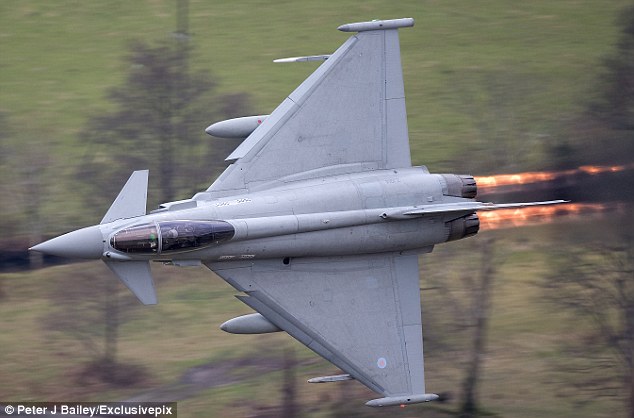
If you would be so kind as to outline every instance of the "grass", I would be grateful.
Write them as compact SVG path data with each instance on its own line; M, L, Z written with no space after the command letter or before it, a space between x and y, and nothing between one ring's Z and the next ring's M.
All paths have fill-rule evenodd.
M315 64L276 65L270 61L278 57L332 52L349 36L335 30L339 24L376 18L415 17L416 27L400 31L413 161L435 171L503 170L503 166L483 164L504 140L520 144L506 158L504 169L539 168L549 164L542 151L557 134L561 123L580 111L595 93L595 82L601 71L601 60L611 52L619 30L613 22L628 0L596 2L588 0L511 2L501 0L401 2L330 0L319 2L206 1L190 0L190 30L196 53L191 66L214 72L221 92L249 91L258 112L268 113L315 68ZM8 115L8 142L19 145L15 155L1 155L0 164L44 148L51 157L42 176L50 178L50 187L42 191L49 234L77 226L77 220L101 215L88 213L66 181L87 149L79 134L89 118L112 109L105 92L124 81L126 45L133 40L157 41L169 37L175 26L175 5L173 0L86 2L30 0L0 1L0 110ZM8 298L0 302L0 399L121 399L150 388L175 382L191 366L273 351L290 343L285 335L229 336L218 330L219 323L250 310L233 298L233 290L203 269L182 269L154 266L161 305L137 310L121 330L120 359L146 367L151 377L139 388L79 387L74 377L89 356L75 339L42 328L42 320L51 310L50 293L64 278L88 271L97 280L112 279L103 265L89 263L0 276L0 282ZM521 240L499 232L510 253L502 265L494 296L489 348L481 391L487 409L503 416L522 417L545 416L620 416L623 407L615 400L598 398L580 410L571 399L558 397L549 381L551 358L561 357L557 342L569 325L563 316L544 308L534 282L545 271L543 242L557 241L559 236L588 233L585 229L553 226L526 229ZM235 386L207 390L179 403L180 416L242 416L250 410L242 404L245 392L258 404L277 403L279 374L266 374ZM428 388L439 391L458 392L464 350L441 351L428 344L426 363ZM320 404L339 395L340 386L299 384L300 397L311 405L306 416L327 416ZM2 194L19 210L31 199L21 182L13 186L14 177L4 176L0 185L10 191ZM325 362L300 366L298 380L334 370ZM448 343L460 343L460 337L449 335L440 323L425 322L426 335L440 334ZM439 246L434 254L423 257L423 275L432 271L449 247ZM476 240L452 244L458 251L473 251ZM352 390L352 402L360 403L371 394ZM312 353L294 344L301 360L316 358ZM434 293L423 293L427 308L433 305ZM405 415L425 410L423 406L394 413ZM458 159L465 163L458 168L450 164Z
M341 23L378 18L414 16L417 26L400 31L413 164L427 164L432 171L458 171L483 174L494 169L507 171L546 168L550 162L545 151L556 138L563 123L582 108L595 93L596 80L601 72L601 59L611 52L619 30L614 24L618 11L628 4L628 0L551 2L457 1L401 2L330 0L324 2L198 1L189 1L191 43L195 52L191 67L213 72L220 92L249 92L257 113L270 113L318 64L272 64L273 58L332 52L350 35L335 30ZM14 146L3 150L5 158L0 160L1 190L12 198L0 205L4 213L2 224L16 234L31 234L34 227L23 209L35 204L29 196L36 192L42 199L37 211L46 234L57 234L94 220L93 208L87 208L73 183L78 164L91 149L79 135L90 118L113 109L105 97L109 89L122 84L128 70L123 59L132 40L155 42L170 37L175 27L175 0L87 2L30 0L4 0L0 5L0 111L7 115L6 142ZM201 125L199 135L191 141L209 141ZM36 177L40 190L28 189ZM121 183L127 178L126 172L112 182ZM29 172L34 158L40 168ZM502 153L501 143L514 145Z
M495 238L495 255L497 268L492 299L487 347L482 370L482 384L479 390L485 409L500 416L525 417L543 416L570 417L580 416L595 417L623 416L623 405L617 399L601 398L588 399L583 393L570 397L561 397L562 388L569 389L576 377L557 373L556 366L566 362L566 354L561 350L564 341L582 344L582 337L588 330L587 324L563 311L558 311L544 302L544 294L538 283L550 274L547 263L550 248L574 242L575 224L557 226L559 238L553 238L551 227L534 227L511 231L489 231L481 233ZM423 289L427 284L426 277L448 268L450 274L440 274L456 292L465 286L453 272L477 275L478 241L481 237L437 247L422 266ZM458 394L464 373L458 365L466 361L466 342L462 337L447 338L448 349L434 349L434 342L429 342L426 357L426 373L427 387L437 391L446 390ZM455 328L446 327L446 299L433 290L423 291L423 320L427 336L435 339L439 330L443 339Z
M478 88L486 96L493 87L482 85L481 76L506 80L515 85L507 94L516 95L515 117L535 125L536 132L547 134L561 118L580 109L600 70L600 59L610 51L618 30L613 24L617 11L629 3L625 0L509 3L493 0L476 2L443 1L387 3L375 0L360 2L347 1L262 3L254 0L236 3L228 1L207 2L189 1L191 42L197 48L193 67L210 70L217 76L222 91L247 91L252 95L259 112L268 113L315 68L314 64L272 65L272 58L334 51L348 36L335 30L343 22L407 16L416 17L416 27L401 31L404 70L414 161L437 166L479 134L474 119L465 114L464 106L481 106L478 98L465 97L465 89ZM81 156L85 149L78 135L88 117L110 110L110 105L104 98L106 90L121 83L127 71L122 59L131 40L154 41L168 37L175 27L175 4L172 0L91 2L6 0L0 6L0 36L3 60L0 70L0 108L7 113L16 139L25 144L53 143L57 157ZM55 168L63 173L66 164Z
M300 364L297 370L298 392L304 416L316 417L327 416L333 401L339 398L342 388L348 391L349 403L363 413L363 402L374 395L356 383L313 385L304 383L307 378L336 372L333 367L284 335L240 336L226 335L217 326L228 318L249 312L249 308L235 300L231 288L205 269L178 269L173 267L153 266L161 303L153 307L138 307L120 330L119 357L122 361L144 367L149 377L134 387L115 388L96 382L80 385L75 378L90 357L80 344L68 335L43 329L43 319L54 310L51 291L69 276L87 273L96 280L113 280L101 263L80 263L30 272L0 275L0 282L8 297L0 303L2 326L0 345L0 399L38 400L45 399L106 400L125 399L142 392L178 382L185 371L193 367L213 362L219 365L240 358L281 357L283 347L294 347ZM546 308L541 302L542 295L535 284L547 271L545 240L550 234L550 227L523 229L521 238L507 231L484 232L495 237L500 263L493 296L488 349L483 365L483 380L480 391L485 409L499 416L527 417L538 416L572 417L581 415L591 417L618 416L622 405L615 399L596 398L581 409L575 402L584 399L560 397L551 369L554 359L561 358L560 345L562 337L576 339L569 331L570 318ZM264 406L275 408L281 403L282 372L257 373L254 368L236 368L234 376L244 376L240 383L203 390L179 402L179 416L246 416ZM428 390L459 393L466 350L464 336L452 335L446 319L431 312L443 303L441 296L430 290L423 293L425 333L429 339L439 336L446 341L446 349L439 349L431 339L426 346L426 377ZM477 261L478 238L438 247L431 255L423 256L422 287L426 286L427 275L441 270L448 257L458 256L463 267L453 266L450 271L459 271ZM456 405L435 405L433 414L443 415ZM427 411L426 406L415 406L398 413L408 417L417 411ZM453 288L460 288L461 283L448 274ZM575 230L574 224L559 233L566 237L566 230ZM582 332L584 327L578 323L575 330Z

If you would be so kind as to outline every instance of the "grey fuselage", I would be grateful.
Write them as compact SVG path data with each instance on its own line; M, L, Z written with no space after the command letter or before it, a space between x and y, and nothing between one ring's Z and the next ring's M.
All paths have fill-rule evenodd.
M432 175L423 166L396 170L385 170L298 181L264 191L213 199L205 192L197 194L193 199L163 204L161 208L147 215L100 225L101 231L104 235L104 253L106 258L135 260L186 260L225 261L250 259L332 256L374 253L390 251L431 251L433 245L466 236L454 221L464 215L449 214L421 217L400 216L400 212L413 206L460 202L467 200L448 190L446 178L454 175ZM151 253L122 253L111 246L109 237L121 229L136 225L179 220L200 221L222 220L232 225L236 232L230 240L197 248Z

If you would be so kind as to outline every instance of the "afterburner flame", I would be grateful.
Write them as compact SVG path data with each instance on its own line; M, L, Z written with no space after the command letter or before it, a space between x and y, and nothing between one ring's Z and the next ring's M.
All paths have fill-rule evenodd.
M595 175L608 172L618 172L626 170L634 169L634 163L625 165L605 166L581 166L576 169L558 171L528 172L512 174L504 174L488 176L475 177L478 187L481 188L528 184L540 182L551 181L564 177L571 176L583 173L591 175Z
M556 220L578 220L599 217L608 212L612 212L619 213L624 211L623 204L615 203L608 204L602 203L571 203L552 206L544 206L530 207L515 209L506 209L488 212L484 211L477 212L480 220L480 230L487 230L519 227L552 223Z

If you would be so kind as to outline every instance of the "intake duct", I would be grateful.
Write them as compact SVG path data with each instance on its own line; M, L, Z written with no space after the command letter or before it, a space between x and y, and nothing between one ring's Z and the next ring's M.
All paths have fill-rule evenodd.
M448 231L448 236L447 241L452 241L461 239L469 237L477 234L479 230L479 226L480 224L478 216L474 213L448 222L446 224Z
M477 187L476 182L473 176L467 175L445 174L440 174L439 177L442 185L443 195L467 198L475 198L477 194Z

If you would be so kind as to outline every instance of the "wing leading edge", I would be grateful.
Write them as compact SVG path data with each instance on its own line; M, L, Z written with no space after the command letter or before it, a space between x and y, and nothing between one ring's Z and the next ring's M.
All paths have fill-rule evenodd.
M324 175L357 172L388 168L401 168L411 166L398 28L413 25L413 19L398 19L393 21L365 22L371 25L339 28L344 31L363 30L351 37L275 109L271 114L226 160L234 161L207 191L219 196L240 191L254 191L279 181L310 178Z
M435 399L433 395L425 395L418 259L415 255L404 256L392 253L331 258L296 258L286 265L280 260L258 260L240 263L233 262L210 263L206 265L238 290L247 294L237 297L305 345L387 399L399 399L398 403L409 403ZM378 401L370 406L383 406L386 401Z

